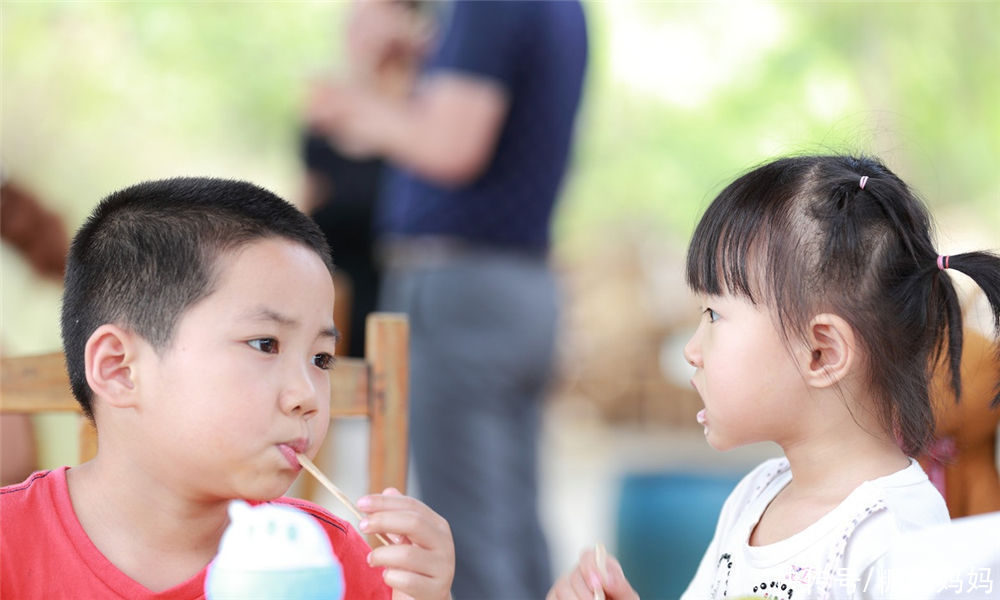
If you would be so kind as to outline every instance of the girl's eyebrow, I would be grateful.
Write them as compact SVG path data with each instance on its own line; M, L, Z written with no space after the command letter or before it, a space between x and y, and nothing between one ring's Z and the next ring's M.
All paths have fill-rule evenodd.
M264 306L260 306L255 310L247 314L247 318L260 321L269 321L274 322L281 326L290 327L296 327L300 324L298 321L277 311ZM334 324L320 330L317 337L324 338L329 338L336 342L340 340L341 334Z

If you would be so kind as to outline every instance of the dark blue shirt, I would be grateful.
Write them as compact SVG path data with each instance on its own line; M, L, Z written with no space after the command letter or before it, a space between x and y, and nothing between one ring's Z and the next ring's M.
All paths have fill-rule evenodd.
M400 236L436 235L457 237L479 245L543 250L548 247L551 216L567 164L587 59L587 32L582 6L576 1L460 1L450 4L444 13L442 37L424 65L424 74L448 72L486 78L504 88L510 103L495 151L485 171L472 183L456 187L441 186L398 168L390 171L381 200L377 225L380 233Z

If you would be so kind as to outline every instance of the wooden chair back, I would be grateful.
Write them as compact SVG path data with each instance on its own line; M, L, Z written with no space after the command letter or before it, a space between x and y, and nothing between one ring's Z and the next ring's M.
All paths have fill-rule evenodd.
M387 487L395 487L405 494L407 477L409 360L408 351L409 328L406 315L391 313L373 313L367 317L365 359L339 358L331 374L330 419L351 418L366 418L370 425L368 457L369 491L375 494ZM3 357L0 375L0 412L33 414L66 412L80 414L79 463L96 456L98 442L94 426L83 415L71 392L62 351L34 356ZM310 477L302 495L308 498L315 495L315 487Z

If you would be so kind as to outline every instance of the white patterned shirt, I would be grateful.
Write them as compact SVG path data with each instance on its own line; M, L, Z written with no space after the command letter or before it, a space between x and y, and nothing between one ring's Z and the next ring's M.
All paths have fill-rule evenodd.
M835 508L802 531L775 543L759 546L749 545L750 536L767 506L793 478L786 458L767 460L745 477L728 497L721 512L714 536L682 600L713 600L746 596L783 599L837 599L882 598L877 591L884 588L883 573L873 564L884 555L892 542L902 534L949 521L949 515L943 499L915 460L906 468L892 474L862 483Z

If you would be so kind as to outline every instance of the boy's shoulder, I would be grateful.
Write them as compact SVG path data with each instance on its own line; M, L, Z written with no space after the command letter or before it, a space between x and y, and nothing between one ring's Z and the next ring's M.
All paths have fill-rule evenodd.
M9 527L14 528L22 525L26 514L22 510L33 509L64 510L66 506L58 500L64 497L68 502L68 492L66 486L66 471L69 467L62 467L57 469L38 471L31 474L25 481L3 487L0 491L0 502L3 506L3 510L0 514L3 524L4 531L10 531Z
M35 472L23 482L0 488L0 553L4 557L0 564L0 597L71 597L64 594L71 589L76 597L113 597L102 577L110 572L112 566L95 548L76 519L69 496L66 480L67 466L55 470Z
M283 496L267 503L289 506L300 510L308 514L318 520L327 531L329 536L331 532L337 536L343 535L350 538L353 531L352 525L345 520L335 515L321 506L313 502L298 498Z
M67 466L52 470L35 472L23 482L0 489L0 552L3 556L0 597L35 589L51 589L52 582L47 578L57 572L62 579L76 582L80 590L106 590L95 573L101 572L109 580L129 582L95 548L76 519L66 481ZM312 516L321 524L344 571L347 597L363 599L389 597L391 592L382 579L382 570L370 567L366 560L371 550L364 538L347 522L314 503L290 497L281 497L271 502L297 508ZM192 580L196 588L200 580Z

